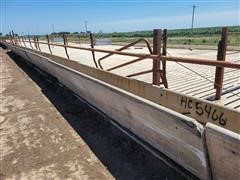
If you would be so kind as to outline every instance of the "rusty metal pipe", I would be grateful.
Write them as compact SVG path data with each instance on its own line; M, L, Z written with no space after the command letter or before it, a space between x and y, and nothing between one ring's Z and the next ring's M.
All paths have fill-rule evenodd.
M91 48L94 49L94 44L93 35L94 34L90 33L90 38ZM94 63L96 67L97 69L98 67L95 56L95 51L92 51L92 55Z
M163 56L162 55L161 60L166 61L178 62L194 64L205 65L211 66L224 67L229 68L240 69L240 64L238 63L236 63L228 61L220 61L205 59L195 58L179 57L167 56Z
M29 42L32 49L33 49L33 47L31 43L30 36L28 35Z
M110 71L121 67L126 66L133 63L146 59L141 57L139 58L138 58L134 60L124 63L114 67L108 69L105 71Z
M39 51L41 51L40 47L39 42L38 36L36 36L36 40Z
M50 45L49 42L50 44L49 35L46 35L47 40L47 44L50 52L52 55L51 47L50 49Z
M24 37L22 35L22 41L25 47L27 47L25 43Z
M154 29L153 32L153 54L160 56L161 56L161 46L162 30L160 29ZM158 85L159 87L160 83L160 72L159 70L161 69L160 58L155 58L157 59L153 59L153 69L152 78L152 82L154 85Z
M95 49L91 48L78 47L74 46L66 45L51 43L49 43L50 45L62 47L66 47L76 49L84 50L88 51L92 51L106 53L111 53L121 55L136 57L151 58L151 59L155 58L159 58L159 56L149 54L141 53L137 53L123 52L110 50L106 50L94 48ZM48 44L45 42L40 42L40 44Z
M9 33L9 37L11 45L12 44L14 44L14 42L13 42L11 33Z
M192 58L183 57L165 56L161 56L157 55L140 53L122 52L118 51L106 50L94 48L95 49L81 47L61 45L61 44L50 43L48 44L50 45L62 47L66 47L65 46L69 48L78 49L82 50L99 52L106 53L111 53L121 55L129 56L134 57L154 59L160 58L163 61L167 61L178 62L194 64L204 65L221 67L232 68L236 69L240 69L240 64L232 62L227 61L219 61L206 59ZM42 44L47 44L49 43L44 42L39 42Z
M67 39L65 34L63 34L63 39L65 52L68 59L69 59L69 56L67 50L67 45L68 47L67 43L68 45Z
M17 38L20 46L23 46L21 40L19 36L15 37Z
M143 42L145 42L149 51L150 54L152 54L152 49L150 43L148 42L149 41L143 38L141 38L131 43L126 45L121 48L120 48L115 51L121 51L130 47L142 41ZM115 54L113 53L109 53L109 54L102 57L98 59L98 63L101 69L103 69L102 64L101 66L101 61L106 58L111 56Z
M167 54L167 29L164 29L163 31L163 35L162 39L163 43L162 51L162 55L166 56ZM162 75L162 81L164 85L165 88L168 88L168 84L166 74L166 61L161 61L162 63L162 73L161 71Z
M221 39L218 45L218 50L217 57L218 61L225 61L226 55L227 44L228 34L228 30L226 27L222 29L222 34ZM221 99L222 88L223 84L224 72L224 67L216 67L215 76L214 88L216 89L216 95L215 99L217 100Z
M17 42L15 38L15 35L12 29L12 34L13 42L16 46L17 44Z
M33 37L34 43L34 45L36 49L37 51L38 49L36 41L36 36Z
M125 76L127 77L131 77L140 75L149 73L153 72L152 68L151 70L148 70L136 73Z

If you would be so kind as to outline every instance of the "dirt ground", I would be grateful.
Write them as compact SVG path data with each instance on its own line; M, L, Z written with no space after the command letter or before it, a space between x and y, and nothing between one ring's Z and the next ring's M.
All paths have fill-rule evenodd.
M78 98L70 91L66 88L56 83L57 81L53 78L40 73L34 68L22 62L20 57L8 51L8 56L10 56L11 61L17 64L31 79L35 84L40 89L42 93L51 103L70 125L77 133L79 137L86 143L89 149L106 168L109 173L116 179L196 179L196 178L172 162L163 155L159 153L160 156L174 167L178 167L178 170L169 166L159 159L154 156L133 140L123 133L117 128L111 124L108 118L94 110L87 104ZM89 179L104 179L111 176L98 176L94 177L95 169L89 169L89 173L93 172ZM1 175L0 179L4 179L4 168L1 168ZM5 163L1 157L1 166L4 167ZM83 153L80 148L79 151L73 152L81 154ZM35 156L37 156L39 152L34 152ZM57 166L61 166L61 160ZM16 153L17 156L21 156L21 154ZM56 149L54 150L57 152L60 150ZM13 159L19 157L12 157ZM80 175L79 179L82 179Z

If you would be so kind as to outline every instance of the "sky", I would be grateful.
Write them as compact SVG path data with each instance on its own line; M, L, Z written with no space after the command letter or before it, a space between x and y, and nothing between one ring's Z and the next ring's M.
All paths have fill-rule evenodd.
M85 31L85 22L87 22L87 29L96 32L125 32L132 31L151 30L156 28L163 29L172 29L191 28L192 9L193 4L197 5L195 12L194 27L226 26L239 25L240 23L240 11L239 0L153 0L71 0L0 0L0 21L1 26L0 31L4 34L8 33L12 30L20 35L27 34L44 34L63 31L76 32Z

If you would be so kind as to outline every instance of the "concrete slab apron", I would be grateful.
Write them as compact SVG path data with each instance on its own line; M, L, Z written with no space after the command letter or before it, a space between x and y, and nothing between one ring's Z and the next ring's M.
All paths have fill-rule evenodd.
M1 174L0 179L19 179L23 178L40 179L64 179L68 178L75 179L81 177L81 179L87 179L91 178L98 179L111 179L113 178L107 170L96 157L85 143L75 132L58 112L55 108L41 92L41 91L27 75L1 50L1 75L1 92L0 97L1 101L0 116L1 142L0 155L1 153Z

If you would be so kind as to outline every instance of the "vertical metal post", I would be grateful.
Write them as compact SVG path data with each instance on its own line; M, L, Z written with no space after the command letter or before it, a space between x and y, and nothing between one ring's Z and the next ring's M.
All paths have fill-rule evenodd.
M36 41L36 36L33 37L33 39L35 48L36 48L37 51L38 49Z
M66 33L65 36L64 34L65 38L66 45L68 45L68 39Z
M31 48L33 49L33 47L31 43L30 36L28 34L28 38L29 42Z
M17 37L18 41L20 46L23 46L22 41L21 43L21 39L18 35Z
M14 44L15 45L17 45L17 42L15 38L15 35L12 29L12 36Z
M36 45L35 36L34 34L33 39L35 49L37 49Z
M17 45L22 46L19 38L18 37L17 35L16 38L15 37Z
M13 44L12 36L10 32L9 34L9 38L11 43Z
M36 36L34 34L33 38L34 46L36 50L38 50L36 42Z
M10 32L10 36L11 34L13 44L15 45L14 36L13 32L14 31Z
M23 35L22 37L22 41L25 47L26 47L25 41Z
M65 34L63 34L63 36L64 46L67 58L69 59L69 56L67 51L67 47L66 47L68 43L67 44L67 39Z
M11 40L12 44L14 44L15 46L15 44L12 34L10 33Z
M18 39L17 34L15 37L16 45L20 46L20 43Z
M98 67L95 56L95 52L93 51L92 50L92 55L94 63L96 67L97 69ZM93 35L91 32L90 35L91 48L94 48L94 44Z
M226 55L227 43L228 35L228 31L227 27L223 27L225 28L222 28L222 32L221 39L219 42L218 46L217 59L219 61L225 61ZM216 95L215 99L217 100L221 99L222 88L223 84L224 71L224 67L216 67L215 78L214 88L216 89Z
M41 51L40 47L39 42L38 36L36 36L36 41L39 51Z
M52 53L49 42L50 42L49 37L49 35L46 35L48 45L50 53L52 54Z
M164 85L165 88L168 88L168 85L166 75L166 61L162 61L162 67L163 65L162 70L162 81ZM162 55L165 56L167 55L167 29L164 29L163 34L163 42Z
M161 55L161 42L162 30L160 29L154 29L153 32L153 54L157 55ZM153 59L153 84L156 85L160 85L160 60L158 57L157 59Z
M19 46L22 46L20 40L18 36L16 36L16 40Z

